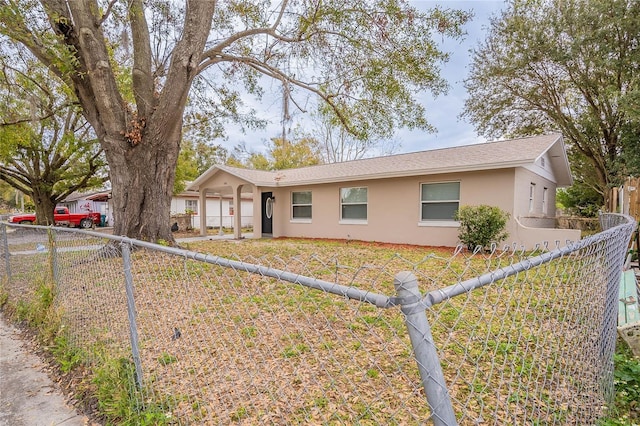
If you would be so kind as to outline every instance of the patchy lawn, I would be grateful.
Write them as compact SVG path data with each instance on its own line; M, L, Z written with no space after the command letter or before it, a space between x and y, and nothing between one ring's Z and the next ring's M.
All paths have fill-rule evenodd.
M143 382L138 398L141 409L151 400L162 406L164 421L197 424L423 424L430 415L400 308L384 309L275 279L148 250L136 250L132 255L131 276L133 280ZM598 264L572 256L515 276L432 307L427 313L455 409L461 424L515 424L528 422L590 424L603 413L602 365L597 341L601 331L603 294L592 287L604 274ZM454 256L452 249L324 240L278 239L270 240L207 241L184 244L187 249L273 268L394 297L393 277L400 271L412 271L417 277L423 294L518 262L522 253L469 254L463 251ZM129 328L121 258L102 258L90 263L76 261L86 253L59 254L60 287L56 295L73 341L88 353L107 353L130 360Z

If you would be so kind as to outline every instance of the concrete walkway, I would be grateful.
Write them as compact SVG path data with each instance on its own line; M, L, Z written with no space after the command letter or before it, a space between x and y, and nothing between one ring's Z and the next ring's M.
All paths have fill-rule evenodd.
M45 372L47 365L37 356L30 352L25 343L21 331L6 321L0 311L0 426L50 426L54 425L73 426L82 426L91 424L85 416L81 415L72 407L66 404L64 396Z

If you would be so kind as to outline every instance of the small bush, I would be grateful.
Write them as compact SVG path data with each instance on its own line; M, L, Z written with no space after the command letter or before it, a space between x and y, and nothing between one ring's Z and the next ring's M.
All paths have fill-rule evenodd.
M472 250L477 247L481 247L485 249L489 248L492 243L498 244L507 238L508 234L505 230L510 214L495 206L483 205L478 206L463 206L456 212L455 219L460 222L459 238L462 243L466 245L468 249Z

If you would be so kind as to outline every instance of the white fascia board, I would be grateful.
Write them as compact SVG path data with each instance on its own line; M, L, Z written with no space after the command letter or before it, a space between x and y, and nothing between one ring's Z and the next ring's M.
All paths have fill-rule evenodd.
M278 182L266 186L273 186L286 187L306 185L313 185L329 183L335 183L356 181L375 180L381 179L431 175L440 174L461 173L479 171L488 171L498 169L521 167L530 164L530 162L517 161L507 163L503 162L499 163L486 165L487 164L471 167L467 166L416 170L412 170L397 172L378 173L357 175L352 175L344 177L333 177L320 179L298 180L290 182Z

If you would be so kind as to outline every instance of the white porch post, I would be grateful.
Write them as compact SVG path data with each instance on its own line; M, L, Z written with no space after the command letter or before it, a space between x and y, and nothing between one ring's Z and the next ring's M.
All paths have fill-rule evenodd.
M241 185L234 188L233 194L234 212L234 239L242 239L241 216L242 215L241 208L241 191L242 187Z
M206 188L200 190L199 196L200 210L200 236L207 236L206 221Z
M223 210L222 203L223 199L222 194L219 194L219 221L220 219L219 226L219 233L217 233L221 236L224 235L223 226Z
M261 189L257 186L253 186L253 238L262 238L262 212L261 193Z

